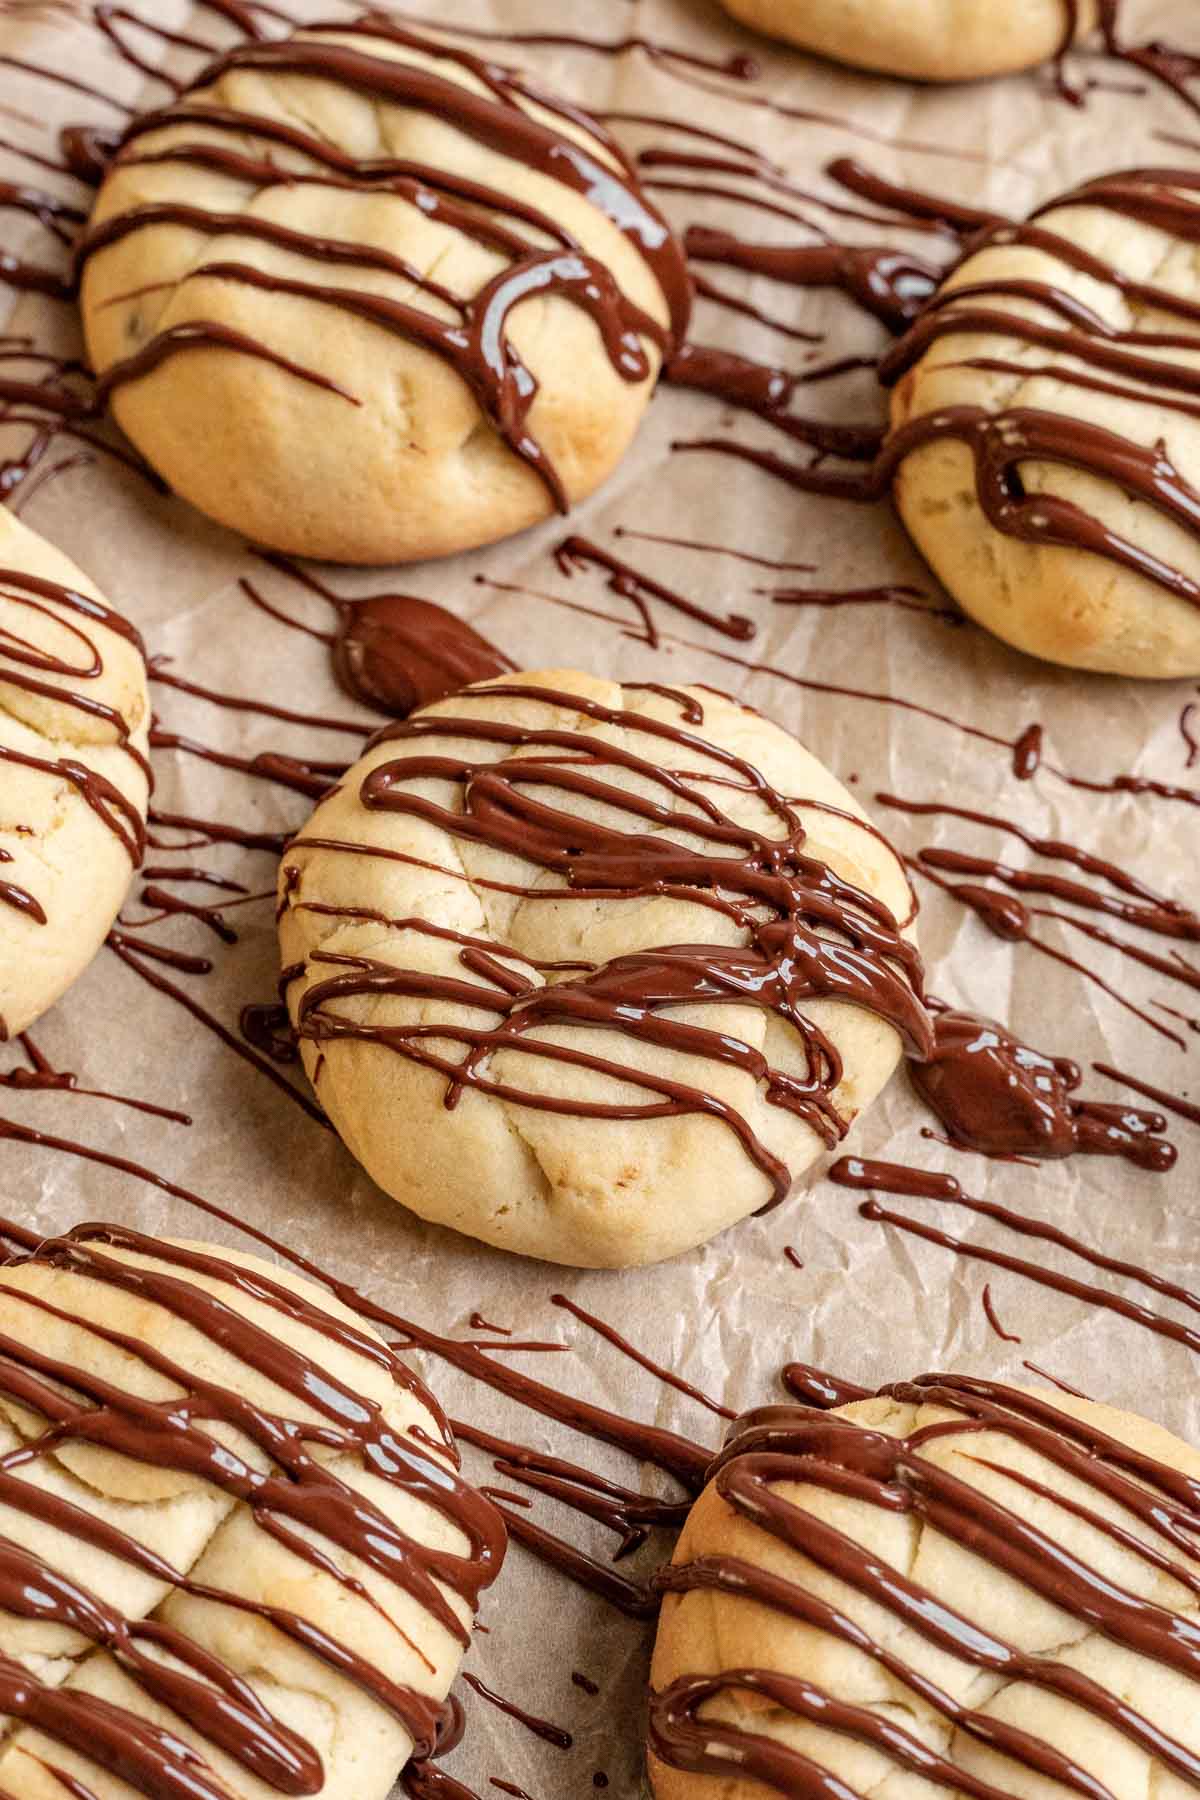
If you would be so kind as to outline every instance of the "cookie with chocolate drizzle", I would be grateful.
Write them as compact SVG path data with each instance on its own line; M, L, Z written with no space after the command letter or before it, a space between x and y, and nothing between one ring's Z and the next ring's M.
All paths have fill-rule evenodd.
M149 709L145 660L139 634L66 557L0 507L0 1042L21 1032L53 1004L91 961L112 924L143 854L151 772L147 761Z
M451 1433L433 1398L381 1337L338 1300L265 1260L208 1245L158 1240L118 1226L88 1225L51 1240L6 1224L21 1248L0 1266L0 1633L0 1791L15 1800L67 1793L88 1800L250 1800L251 1795L321 1796L323 1800L384 1800L409 1756L432 1750L481 1590L498 1574L506 1539L497 1511L462 1479Z
M964 610L1011 644L1044 659L1084 669L1160 678L1200 674L1200 288L1195 265L1200 233L1200 177L1192 170L1163 167L1125 171L1088 181L1020 224L998 219L978 234L969 253L881 365L881 378L892 387L892 430L881 461L893 470L895 500L910 534Z
M211 64L173 103L137 119L122 136L79 250L82 307L90 353L117 419L153 466L188 500L232 528L276 549L338 561L378 564L442 555L499 539L581 499L608 477L631 441L664 358L684 339L691 290L682 250L611 133L576 106L532 86L511 69L372 13L358 20L236 46Z
M651 1679L649 1763L657 1800L687 1800L719 1791L726 1800L872 1794L898 1784L916 1794L956 1793L980 1800L1058 1790L1097 1800L1195 1787L1200 1778L1200 1642L1195 1619L1200 1582L1200 1453L1150 1422L1079 1397L932 1374L827 1412L797 1405L765 1407L739 1421L659 1583L665 1597Z
M666 1258L785 1198L796 1176L843 1137L891 1074L903 1049L922 1057L933 1045L911 930L915 904L900 860L848 793L802 746L759 714L703 687L626 686L570 671L499 676L386 728L283 854L279 884L282 988L316 1094L349 1147L383 1188L418 1214L520 1253L581 1266L632 1266Z

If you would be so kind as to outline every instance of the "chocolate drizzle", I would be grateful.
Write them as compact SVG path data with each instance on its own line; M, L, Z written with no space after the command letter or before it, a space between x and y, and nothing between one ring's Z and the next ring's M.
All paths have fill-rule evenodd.
M942 272L926 261L886 246L854 246L835 244L784 246L747 242L727 232L694 225L685 233L685 250L692 261L715 262L802 288L839 288L892 330L902 331L935 292Z
M621 1037L745 1069L772 1104L801 1118L832 1147L848 1127L833 1098L843 1073L835 1046L805 1015L806 1000L832 996L886 1018L915 1057L927 1055L932 1035L920 998L919 959L885 906L807 853L798 802L786 801L751 764L677 724L516 681L489 690L489 700L535 702L648 741L645 751L557 723L518 725L490 715L440 714L385 728L375 743L397 747L396 757L376 764L360 783L361 804L371 810L425 820L456 839L501 849L558 878L556 885L499 883L506 893L587 901L665 895L709 907L737 924L743 946L675 945L627 955L572 978L539 987L511 963L513 952L483 939L462 950L463 977L441 976L374 958L317 950L308 961L306 987L289 992L298 1038L324 1050L337 1041L365 1041L443 1075L447 1108L468 1088L537 1109L597 1119L639 1119L690 1114L723 1122L764 1177L767 1204L778 1204L790 1187L790 1171L736 1107L704 1089L621 1061ZM664 1013L716 1001L762 1007L792 1028L804 1050L804 1072L786 1072L743 1041ZM491 1071L491 1058L505 1050L607 1075L646 1096L622 1101L582 1100L517 1085ZM493 1015L495 1025L366 1023L342 1005L365 995L462 1002ZM778 837L736 825L691 777L661 765L664 756L713 768L721 780L755 794L780 826ZM292 846L407 859L402 853L322 836L320 817ZM619 806L631 825L601 824L564 809L552 791ZM562 1028L612 1029L618 1046L609 1058L562 1040ZM464 797L461 812L426 798L419 784L430 777L455 783ZM443 740L537 753L497 761L439 747ZM705 847L696 851L643 825L683 827ZM626 791L605 780L606 766L637 776L639 792ZM284 905L305 905L302 885L284 888ZM437 929L418 917L394 922L418 933ZM547 1024L560 1028L554 1041L537 1034Z
M465 1647L470 1638L446 1593L472 1609L501 1566L505 1532L492 1507L462 1481L444 1420L413 1374L381 1342L258 1270L246 1270L216 1252L167 1244L118 1227L87 1226L47 1242L6 1223L3 1234L25 1247L10 1263L52 1269L162 1308L321 1417L303 1425L182 1368L156 1347L87 1316L80 1320L86 1335L121 1351L179 1388L168 1431L147 1412L144 1400L77 1364L66 1367L35 1347L36 1335L4 1338L3 1391L47 1420L47 1432L0 1459L0 1484L8 1507L185 1594L259 1618L361 1689L397 1718L420 1751L433 1746L440 1709L436 1701L389 1678L381 1669L298 1612L206 1585L89 1509L15 1473L63 1443L96 1445L150 1467L185 1473L248 1505L257 1526L321 1574L383 1611L340 1559L349 1556L396 1586ZM181 1630L155 1618L129 1620L31 1551L0 1542L0 1601L19 1617L54 1621L105 1647L149 1698L170 1708L199 1735L277 1793L300 1795L321 1792L325 1777L318 1752L273 1714L249 1684ZM71 1685L52 1688L12 1660L0 1657L0 1701L4 1711L121 1778L151 1800L224 1800L225 1790L200 1752L171 1732ZM368 1360L422 1402L446 1435L432 1457L411 1431L400 1436L380 1411L220 1295L220 1289L270 1309ZM313 1444L333 1449L449 1521L466 1540L463 1553L435 1549L408 1535L373 1501L311 1453ZM4 1282L10 1303L64 1321L76 1316L31 1285ZM237 1430L255 1445L267 1468L252 1466L205 1430L209 1420ZM217 1294L189 1279L196 1274L220 1284ZM170 1663L146 1653L145 1644L170 1653Z
M350 696L375 710L401 717L478 682L515 671L512 661L472 626L435 602L411 594L384 592L357 599L344 599L323 579L286 557L272 553L264 558L271 566L332 607L340 624L330 638L334 675ZM243 583L253 601L262 608L264 601L251 584ZM273 616L298 624L268 607Z
M934 1017L934 1050L925 1062L911 1064L911 1077L918 1092L937 1116L955 1144L991 1155L1061 1158L1080 1153L1119 1156L1141 1168L1165 1174L1177 1162L1176 1150L1159 1135L1167 1124L1161 1114L1079 1099L1075 1092L1083 1076L1077 1064L1035 1050L998 1024L958 1011L946 1011Z
M1057 1505L1194 1594L1200 1590L1194 1536L1200 1521L1200 1491L1193 1480L1033 1395L980 1379L933 1375L883 1389L888 1399L949 1415L898 1438L852 1421L779 1406L749 1414L714 1469L716 1494L735 1514L804 1559L785 1574L779 1563L709 1553L665 1571L660 1584L668 1597L705 1593L766 1608L869 1660L892 1690L914 1696L952 1742L956 1733L988 1747L1029 1777L1051 1780L1090 1800L1113 1800L1102 1776L1031 1728L989 1709L974 1710L920 1669L904 1638L1076 1707L1192 1785L1200 1781L1200 1758L1129 1699L1053 1651L1029 1651L1000 1636L976 1608L964 1613L809 1508L785 1496L783 1483L803 1483L919 1523L1048 1602L1125 1652L1200 1681L1200 1640L1185 1613L1126 1591L1058 1542L1044 1512L1031 1513L1029 1494ZM706 1702L725 1695L759 1696L799 1725L803 1720L871 1747L894 1768L980 1800L997 1800L1011 1789L938 1752L885 1710L847 1703L812 1682L761 1668L734 1668L717 1675L681 1675L651 1697L649 1738L652 1754L669 1767L722 1778L731 1770L793 1799L847 1791L822 1762L779 1735L755 1731L704 1710ZM927 1453L961 1438L964 1454L1013 1484L997 1491ZM853 1609L819 1593L803 1579L806 1562L854 1592ZM894 1636L861 1621L863 1601L895 1624ZM1027 1471L1033 1456L1047 1469L1041 1480Z
M646 344L663 354L682 340L690 311L690 287L681 251L665 222L643 195L632 167L603 125L523 84L510 70L372 15L301 37L241 44L216 59L171 105L143 117L126 132L113 163L115 173L148 162L203 166L248 183L254 192L299 181L397 197L508 259L507 265L474 296L461 297L379 247L322 238L267 219L158 200L115 214L84 237L79 253L81 265L137 230L171 222L208 235L236 234L294 251L313 261L396 273L440 304L440 313L375 292L286 276L243 261L203 262L188 274L295 295L353 314L430 351L457 371L502 440L540 476L554 505L565 512L569 496L560 474L528 428L539 385L507 337L508 315L526 299L553 294L588 312L600 333L613 368L628 383L646 382L653 370ZM301 127L265 114L236 112L208 96L224 75L241 71L328 82L376 102L411 108L446 120L474 143L521 162L586 198L624 234L645 261L660 287L672 323L665 329L623 294L605 265L537 209L446 170L395 160L357 161ZM215 346L268 361L297 377L357 401L319 373L224 325L199 319L166 329L102 373L102 398L185 350ZM312 167L282 173L268 155L257 156L240 148L245 138L302 152ZM145 135L190 122L203 129L199 139L142 150ZM597 154L546 120L547 111L585 126L598 146ZM483 91L403 55L407 52L452 64ZM550 236L550 247L525 235L522 226ZM238 147L220 141L228 132Z

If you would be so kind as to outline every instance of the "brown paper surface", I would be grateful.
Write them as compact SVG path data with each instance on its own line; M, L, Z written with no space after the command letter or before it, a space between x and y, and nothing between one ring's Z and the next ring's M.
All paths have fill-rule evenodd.
M855 1197L812 1174L781 1208L664 1267L624 1274L580 1274L516 1260L422 1224L374 1189L344 1149L218 1040L106 952L34 1032L42 1051L81 1083L187 1111L190 1128L75 1094L0 1092L0 1114L138 1162L233 1209L414 1319L465 1337L471 1312L567 1349L512 1360L568 1390L716 1444L722 1423L639 1369L550 1303L561 1290L735 1409L780 1398L779 1367L801 1357L871 1385L938 1368L1029 1380L1026 1363L1195 1436L1200 1418L1191 1353L1116 1315L861 1220ZM1011 740L1035 720L1046 727L1046 763L1102 780L1125 771L1189 783L1180 716L1197 687L1084 677L1018 656L980 630L891 606L784 608L758 590L776 583L841 588L899 581L943 600L890 511L805 498L751 467L708 455L671 455L671 440L720 432L790 454L788 443L746 415L725 421L713 400L664 389L654 401L632 454L570 525L709 606L751 614L759 632L745 647L656 607L663 644L654 652L597 570L564 577L552 559L562 520L479 554L396 572L333 572L346 597L402 586L466 615L522 666L581 665L620 679L708 682L738 694L802 737L870 805L877 790L982 809L1114 858L1175 897L1194 897L1196 812L1155 797L1086 795L1044 770L1022 785L1005 750L918 711L800 689L789 674L900 697ZM785 166L794 182L840 199L821 172L830 157L853 152L889 178L1018 214L1089 174L1185 154L1154 141L1158 129L1200 137L1200 123L1173 96L1098 58L1078 66L1142 93L1099 90L1078 110L1055 97L1047 73L944 93L856 75L749 38L705 0L618 0L602 8L540 0L463 0L454 22L646 37L713 55L752 49L764 71L755 85L719 79L646 55L498 49L593 108L653 112L734 134ZM325 648L249 607L240 576L315 627L331 619L230 534L101 460L52 481L31 498L24 518L78 561L141 628L151 650L195 681L342 720L359 714L333 684ZM572 1750L557 1750L467 1691L469 1734L448 1767L485 1794L493 1777L543 1800L591 1793L602 1771L614 1800L640 1792L643 1693L651 1635L513 1549L467 1665L495 1689L574 1734ZM967 1187L1188 1282L1196 1278L1196 1128L1173 1120L1179 1167L1163 1179L1097 1157L1033 1169L955 1155L920 1135L929 1120L901 1074L850 1139L854 1151L953 1170ZM1004 945L957 903L923 884L921 938L934 994L1003 1019L1045 1050L1128 1069L1176 1094L1197 1096L1195 1027L1159 1011L1186 1047L1163 1038L1094 983L1027 946ZM145 1182L41 1148L3 1145L4 1209L48 1234L99 1217L164 1232L231 1237ZM846 300L713 270L714 279L825 340L810 348L700 302L692 335L790 366L882 348L883 329ZM238 943L226 946L195 920L163 920L146 937L213 958L210 976L171 978L234 1033L242 1005L273 998L278 958L269 899L229 910ZM120 61L89 21L90 6L9 2L0 21L0 50L63 70L139 108L168 92ZM157 753L158 807L262 831L296 830L309 810L303 797L182 753ZM226 710L159 686L154 703L164 725L241 757L266 749L337 758L354 741ZM635 1465L435 1367L431 1376L450 1413L595 1464L636 1487L663 1485ZM3 136L50 151L59 124L120 122L104 105L5 67ZM1200 1013L1190 991L1047 919L1040 934L1144 1008ZM975 1241L1048 1264L1187 1321L1181 1307L957 1210L895 1201L898 1209ZM961 823L876 814L904 850L940 843L1030 864L1021 844ZM6 331L68 354L77 341L70 307L2 290ZM674 222L708 221L769 242L803 238L785 219L666 193ZM869 370L800 391L799 410L854 421L877 417L880 402ZM152 851L152 865L198 863L266 891L275 880L272 856L220 845L186 854ZM774 575L738 559L613 538L616 526L708 541L815 567L812 575ZM1194 7L1168 1L1131 10L1134 35L1195 35ZM161 25L223 43L222 27L183 0L137 0ZM608 1557L614 1537L538 1498L530 1515ZM40 228L18 214L5 217L6 247L44 260ZM816 213L840 237L931 244ZM642 1575L670 1552L660 1537L621 1568ZM1020 1343L999 1341L980 1303L987 1280L1001 1323ZM336 0L290 1L298 18L337 16ZM687 140L622 126L630 146ZM1113 1101L1123 1093L1089 1072L1086 1092ZM21 447L28 431L5 426L0 449ZM576 1670L600 1685L594 1699L570 1679ZM137 47L157 64L163 44L141 37ZM190 73L197 59L179 51L168 66ZM789 119L765 101L824 116ZM15 160L12 174L56 183ZM125 914L144 917L135 886Z

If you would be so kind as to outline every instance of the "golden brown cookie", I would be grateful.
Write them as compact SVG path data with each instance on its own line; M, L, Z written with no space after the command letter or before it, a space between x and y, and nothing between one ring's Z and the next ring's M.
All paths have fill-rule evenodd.
M0 1462L0 1789L14 1800L194 1796L196 1800L265 1800L282 1793L342 1800L384 1800L414 1748L428 1750L442 1703L467 1645L477 1591L497 1573L504 1533L492 1506L461 1481L447 1428L430 1396L369 1326L316 1286L260 1259L205 1245L159 1240L117 1227L85 1226L0 1268Z
M90 352L119 422L156 469L188 500L238 532L280 549L340 561L379 564L447 554L511 534L589 495L619 463L646 408L663 354L685 330L691 293L681 251L613 138L585 113L477 57L373 15L352 23L239 46L219 59L175 103L139 120L127 135L99 194L83 249L82 307Z
M795 739L754 711L704 688L625 687L575 671L504 676L429 707L382 733L283 854L280 936L286 998L314 1089L349 1148L383 1189L419 1215L523 1254L580 1266L636 1266L674 1255L785 1195L796 1176L839 1140L892 1074L904 1042L925 1044L927 1027L909 928L914 904L901 861L842 786Z
M0 1040L24 1030L57 1000L90 962L109 931L142 856L148 791L147 734L150 715L142 644L134 629L67 558L0 508Z
M1086 669L1161 678L1200 674L1200 288L1191 233L1200 227L1200 180L1184 171L1135 170L1097 179L1044 209L1025 225L998 223L951 277L884 366L884 377L895 382L889 455L898 462L894 498L912 537L965 611L1016 647L1052 661Z
M722 0L728 11L743 24L835 60L887 75L934 82L956 82L1017 72L1045 62L1091 30L1097 22L1097 0Z
M650 1771L657 1800L765 1800L771 1793L958 1793L982 1800L1074 1790L1128 1800L1156 1791L1184 1794L1200 1769L1200 1671L1195 1534L1200 1525L1200 1453L1146 1420L1085 1400L953 1376L929 1376L827 1414L799 1407L767 1407L741 1421L685 1528L669 1571L651 1678Z

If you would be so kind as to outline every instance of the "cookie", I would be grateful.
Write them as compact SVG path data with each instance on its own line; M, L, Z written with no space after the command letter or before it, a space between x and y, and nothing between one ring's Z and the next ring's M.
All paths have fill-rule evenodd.
M728 11L743 23L766 34L843 63L887 75L933 82L952 82L998 76L1032 68L1062 52L1097 24L1097 0L917 0L722 0Z
M369 1326L316 1286L255 1257L94 1224L39 1244L0 1270L0 1469L0 1716L0 1789L14 1800L71 1794L102 1800L185 1795L194 1800L265 1800L278 1793L384 1800L414 1747L427 1751L466 1646L477 1593L497 1573L505 1538L495 1509L461 1480L451 1438L433 1399Z
M1200 1453L1154 1424L1090 1401L954 1376L928 1376L828 1414L798 1407L769 1407L742 1420L688 1521L663 1582L665 1597L651 1675L649 1765L656 1800L762 1800L769 1794L957 1793L982 1800L1065 1791L1123 1797L1187 1790L1200 1768L1200 1680L1195 1533L1200 1526Z
M1051 661L1090 670L1156 678L1200 675L1200 276L1195 268L1194 239L1200 228L1200 177L1185 171L1143 169L1096 179L1047 206L1026 224L996 223L967 256L882 367L893 387L890 459L897 507L914 541L966 612L1015 647Z
M420 1216L522 1254L579 1266L632 1266L667 1258L786 1196L793 1179L838 1142L891 1075L905 1043L921 1055L930 1042L910 928L914 905L901 861L846 791L798 742L759 714L706 688L626 687L574 671L504 676L429 707L381 733L284 853L279 884L282 985L309 1078L347 1146L383 1189Z
M356 22L238 46L213 63L176 102L134 122L109 170L82 246L82 307L89 350L118 421L159 473L197 507L240 533L280 550L346 562L379 564L447 554L502 538L582 499L607 478L626 451L650 397L662 358L686 331L691 290L681 249L617 144L597 120L494 63L371 14Z
M149 788L147 679L139 635L67 558L0 509L0 1041L24 1030L60 997L93 958L113 923L143 853Z

